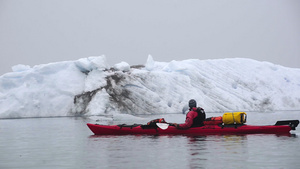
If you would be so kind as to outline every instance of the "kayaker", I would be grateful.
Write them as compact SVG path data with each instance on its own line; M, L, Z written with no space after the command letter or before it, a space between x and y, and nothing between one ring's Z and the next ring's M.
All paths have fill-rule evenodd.
M204 126L203 121L204 121L206 117L204 109L200 107L197 107L197 104L195 100L194 99L190 99L192 100L189 100L189 112L187 113L185 123L181 124L174 123L170 124L173 125L177 128L181 129L185 129L193 127L197 127Z

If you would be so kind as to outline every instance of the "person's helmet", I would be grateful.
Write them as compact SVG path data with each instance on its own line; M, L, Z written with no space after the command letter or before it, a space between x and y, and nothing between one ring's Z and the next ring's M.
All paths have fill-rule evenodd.
M197 104L195 100L194 99L190 99L192 100L189 100L189 106L190 108L197 107Z

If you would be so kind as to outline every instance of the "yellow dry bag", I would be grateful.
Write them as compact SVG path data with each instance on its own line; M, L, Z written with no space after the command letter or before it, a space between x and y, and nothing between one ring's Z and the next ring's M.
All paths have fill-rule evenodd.
M226 112L225 114L224 112L222 119L224 124L241 124L246 123L246 119L247 115L245 112Z

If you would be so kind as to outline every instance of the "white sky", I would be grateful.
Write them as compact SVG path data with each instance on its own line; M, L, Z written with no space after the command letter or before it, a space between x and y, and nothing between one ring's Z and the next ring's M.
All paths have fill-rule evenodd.
M34 65L69 60L76 60L87 56L106 55L110 65L124 61L131 65L140 64L145 64L150 53L156 61L182 60L194 58L203 59L209 59L239 57L243 57L270 62L290 67L300 68L300 1L296 0L172 0L50 0L46 1L36 0L0 0L0 75L11 71L12 66L18 64Z

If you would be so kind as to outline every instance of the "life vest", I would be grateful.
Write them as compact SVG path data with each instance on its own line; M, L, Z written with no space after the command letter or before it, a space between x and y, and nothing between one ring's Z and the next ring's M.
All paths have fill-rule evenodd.
M204 126L203 121L204 121L206 117L204 109L200 108L200 107L196 108L192 108L193 111L197 112L198 115L193 119L193 123L191 127L199 127Z

